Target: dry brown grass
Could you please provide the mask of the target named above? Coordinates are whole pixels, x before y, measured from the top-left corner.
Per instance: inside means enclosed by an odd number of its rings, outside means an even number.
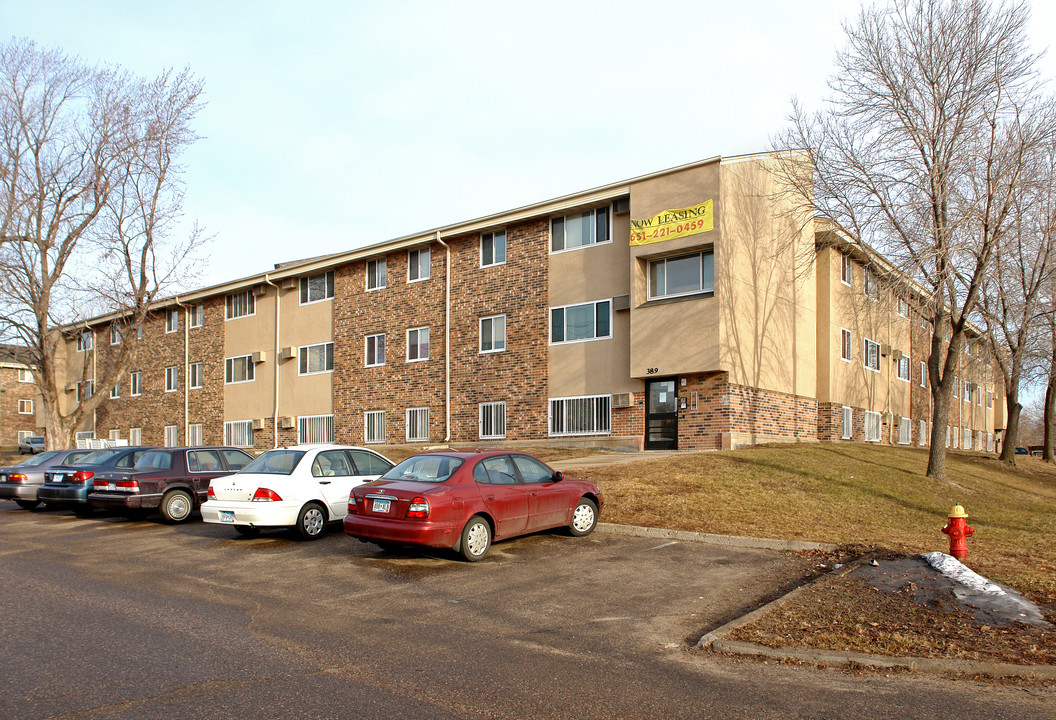
[[[596,481],[606,494],[605,521],[715,533],[877,546],[906,552],[947,551],[949,539],[940,531],[953,504],[965,505],[976,534],[970,539],[968,565],[980,573],[1018,589],[1044,604],[1056,605],[1056,467],[1034,458],[1021,458],[1014,469],[991,457],[959,452],[948,453],[948,479],[940,482],[923,477],[928,459],[925,450],[860,444],[758,446],[734,451],[682,455],[675,458],[578,469],[573,474]]]

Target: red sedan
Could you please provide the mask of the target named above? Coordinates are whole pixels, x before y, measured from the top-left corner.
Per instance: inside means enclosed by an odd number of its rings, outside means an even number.
[[[520,452],[492,451],[484,452],[435,452],[412,457],[395,466],[378,480],[358,486],[350,494],[344,532],[363,541],[370,541],[384,548],[405,544],[454,549],[470,562],[484,558],[493,541],[566,525],[573,536],[584,536],[594,531],[604,499],[595,483],[564,477],[537,459]]]

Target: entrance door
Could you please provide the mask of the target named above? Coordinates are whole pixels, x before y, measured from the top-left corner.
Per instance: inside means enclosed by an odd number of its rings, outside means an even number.
[[[678,400],[676,390],[676,378],[647,381],[646,387],[645,450],[656,450],[677,449],[678,431]]]

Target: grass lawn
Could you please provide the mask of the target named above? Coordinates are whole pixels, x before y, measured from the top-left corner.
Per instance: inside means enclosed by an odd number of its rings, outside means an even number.
[[[714,533],[874,546],[909,552],[948,551],[948,537],[940,532],[953,505],[964,505],[976,534],[968,539],[967,565],[987,577],[1016,588],[1042,604],[1056,605],[1056,467],[1034,458],[1020,458],[1015,468],[1001,464],[993,457],[973,453],[947,452],[947,481],[937,481],[924,477],[928,456],[923,449],[858,444],[761,446],[725,452],[685,454],[674,458],[611,466],[588,467],[568,473],[596,481],[606,494],[604,521]]]

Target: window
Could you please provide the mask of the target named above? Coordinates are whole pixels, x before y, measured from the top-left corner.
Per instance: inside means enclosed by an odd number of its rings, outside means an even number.
[[[429,327],[408,329],[407,338],[407,362],[412,362],[425,360],[429,360]]]
[[[969,340],[965,339],[964,344],[964,354],[967,355],[971,355],[971,345]]]
[[[611,395],[605,395],[549,399],[549,436],[590,435],[610,435],[611,421]]]
[[[94,334],[91,330],[86,330],[77,335],[77,351],[79,352],[93,349],[94,345]]]
[[[611,242],[610,221],[609,207],[603,207],[551,219],[551,252],[560,252],[566,250],[571,250],[591,245]]]
[[[311,467],[311,473],[313,477],[348,477],[354,474],[347,455],[343,450],[322,452],[316,455]]]
[[[179,310],[174,308],[166,310],[165,331],[167,333],[172,333],[178,331],[179,321]]]
[[[406,440],[410,442],[417,441],[427,441],[429,438],[429,407],[421,407],[419,408],[409,408],[406,412]]]
[[[232,294],[226,295],[226,319],[230,320],[253,315],[255,314],[255,298],[251,288],[244,291]]]
[[[254,366],[251,355],[225,358],[225,384],[232,384],[246,382],[250,382],[254,380]]]
[[[897,313],[899,316],[909,318],[909,303],[904,297],[898,296],[896,302],[897,309]]]
[[[201,389],[203,386],[203,362],[198,362],[189,364],[188,369],[188,376],[190,389]]]
[[[110,326],[110,343],[112,346],[121,344],[122,339],[120,327],[115,324]]]
[[[193,329],[202,327],[204,324],[204,306],[201,304],[191,305],[188,312],[188,320],[189,328]]]
[[[76,401],[79,403],[91,397],[94,393],[94,381],[90,380],[83,382],[78,382],[76,385]]]
[[[977,406],[982,406],[983,395],[983,391],[981,386],[977,385],[975,387],[976,398],[976,402]]]
[[[333,370],[333,354],[334,344],[332,342],[300,347],[298,352],[299,366],[299,374],[303,375],[329,372]]]
[[[964,427],[962,436],[963,444],[963,449],[972,449],[972,432],[970,428]]]
[[[129,444],[132,446],[142,446],[142,429],[138,427],[135,428],[130,428],[129,433]]]
[[[971,403],[971,383],[968,381],[964,381],[963,390],[963,401]]]
[[[300,305],[323,301],[334,297],[334,271],[329,271],[324,273],[300,278]]]
[[[253,447],[253,435],[252,420],[244,420],[242,421],[228,421],[224,423],[224,444],[229,446],[238,447]]]
[[[506,315],[498,315],[480,319],[480,353],[502,352],[506,349]]]
[[[987,452],[994,452],[994,433],[987,433],[986,448]]]
[[[987,400],[986,401],[986,406],[988,409],[993,408],[993,392],[987,390],[986,396]]]
[[[909,444],[911,440],[911,420],[906,417],[899,418],[898,435],[898,444]]]
[[[841,254],[841,282],[849,286],[852,284],[852,269],[853,265],[850,256],[845,254]]]
[[[84,445],[82,447],[81,440],[85,441],[89,440],[94,439],[94,431],[78,431],[75,436],[78,448],[83,448],[88,446]],[[20,438],[21,436],[21,430],[20,432]],[[35,434],[34,432],[29,434]]]
[[[28,369],[22,368],[18,370],[18,382],[23,383],[30,383],[34,382],[32,371]]]
[[[18,402],[18,414],[33,414],[34,410],[33,399],[20,399]]]
[[[865,440],[871,442],[879,442],[881,433],[881,416],[879,412],[865,411]]]
[[[649,262],[649,299],[674,297],[713,292],[714,257],[712,251],[695,253],[690,255],[660,259]]]
[[[506,437],[506,402],[489,402],[479,404],[479,439],[502,439]]]
[[[203,423],[187,424],[187,445],[192,447],[196,446],[200,446],[204,444],[203,439]]]
[[[385,334],[366,336],[365,342],[366,348],[365,352],[366,358],[365,363],[366,367],[380,366],[385,364]]]
[[[120,383],[117,383],[111,390],[109,395],[110,399],[120,399]]]
[[[923,446],[926,444],[927,438],[927,422],[924,420],[920,420],[919,424],[918,445]]]
[[[134,372],[130,374],[130,396],[137,396],[141,395],[141,372]]]
[[[305,443],[334,443],[334,415],[302,416],[298,418],[298,444]]]
[[[911,365],[909,356],[902,355],[898,358],[897,365],[897,377],[902,380],[908,383],[910,380]]]
[[[408,282],[414,282],[428,279],[430,276],[430,248],[425,248],[410,250],[408,253]]]
[[[178,390],[178,368],[175,366],[166,367],[165,374],[165,392],[172,392]]]
[[[841,359],[848,362],[852,362],[852,348],[851,331],[841,328]]]
[[[607,338],[611,337],[611,300],[594,302],[551,308],[551,344]]]
[[[114,441],[120,440],[120,429],[113,429],[109,431],[109,440]]]
[[[178,430],[176,425],[168,425],[164,427],[164,447],[170,448],[178,446]]]
[[[366,288],[368,291],[386,288],[386,258],[372,260],[368,260],[366,264]]]
[[[920,361],[920,387],[926,387],[927,373],[927,369],[925,361]]]
[[[876,372],[880,372],[880,349],[879,344],[868,339],[864,339],[863,366]]]
[[[879,301],[880,297],[880,290],[879,285],[871,272],[865,271],[864,292],[867,297],[875,301]]]
[[[485,267],[503,264],[506,262],[506,233],[505,229],[481,234],[481,267]]]
[[[960,429],[957,427],[953,427],[952,432],[952,447],[955,449],[959,447],[960,443]]]
[[[853,411],[851,407],[844,406],[842,409],[842,418],[841,439],[851,439],[853,436]]]
[[[386,434],[385,411],[382,410],[378,411],[368,411],[364,413],[364,441],[369,444],[378,443],[384,443],[386,440]]]

